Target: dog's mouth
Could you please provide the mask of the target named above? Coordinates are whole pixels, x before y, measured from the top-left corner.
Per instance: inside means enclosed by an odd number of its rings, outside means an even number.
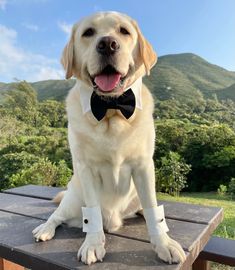
[[[112,66],[111,65],[107,65],[101,72],[93,76],[90,76],[91,78],[92,83],[95,90],[98,90],[104,93],[107,93],[112,92],[115,90],[122,89],[126,76],[124,76],[119,72]]]

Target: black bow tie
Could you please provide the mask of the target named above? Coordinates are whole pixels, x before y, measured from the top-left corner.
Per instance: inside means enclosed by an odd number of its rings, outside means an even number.
[[[93,92],[90,100],[91,110],[93,114],[98,121],[102,120],[106,113],[108,109],[116,109],[120,110],[123,115],[126,119],[130,118],[134,112],[136,103],[135,97],[133,91],[129,89],[123,93],[123,94],[116,98],[97,95],[95,91]]]

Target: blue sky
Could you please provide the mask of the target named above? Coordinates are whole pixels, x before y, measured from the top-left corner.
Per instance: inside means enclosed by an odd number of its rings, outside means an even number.
[[[120,0],[116,1],[106,0],[76,0],[0,0],[0,82],[11,82],[15,78],[22,80],[34,81],[50,79],[62,79],[64,74],[59,61],[62,50],[68,38],[71,25],[82,17],[103,10],[113,10],[126,13],[137,20],[144,34],[152,44],[159,56],[167,54],[190,52],[197,54],[212,63],[223,67],[229,70],[235,71],[235,0]]]

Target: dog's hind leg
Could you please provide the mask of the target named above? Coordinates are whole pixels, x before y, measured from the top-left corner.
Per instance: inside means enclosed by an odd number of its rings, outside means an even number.
[[[73,220],[78,220],[77,225],[80,221],[82,225],[82,218],[81,209],[82,203],[81,196],[79,196],[79,189],[78,187],[74,187],[74,182],[79,182],[77,181],[71,181],[75,179],[72,179],[69,184],[68,186],[68,190],[65,192],[61,202],[59,206],[58,207],[49,218],[46,223],[44,223],[35,228],[32,233],[36,240],[37,241],[41,240],[42,241],[46,241],[52,239],[55,234],[55,228],[64,222],[65,222]],[[73,178],[75,177],[74,175]]]

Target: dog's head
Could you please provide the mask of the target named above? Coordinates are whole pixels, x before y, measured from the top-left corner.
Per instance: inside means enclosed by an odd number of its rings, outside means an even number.
[[[142,34],[136,22],[126,15],[115,12],[101,12],[86,18],[74,25],[72,31],[70,39],[63,52],[61,61],[66,73],[66,79],[72,77],[73,75],[94,88],[98,94],[112,96],[122,94],[123,90],[135,81],[138,77],[142,76],[146,73],[149,74],[151,67],[156,63],[157,57],[152,47]]]

